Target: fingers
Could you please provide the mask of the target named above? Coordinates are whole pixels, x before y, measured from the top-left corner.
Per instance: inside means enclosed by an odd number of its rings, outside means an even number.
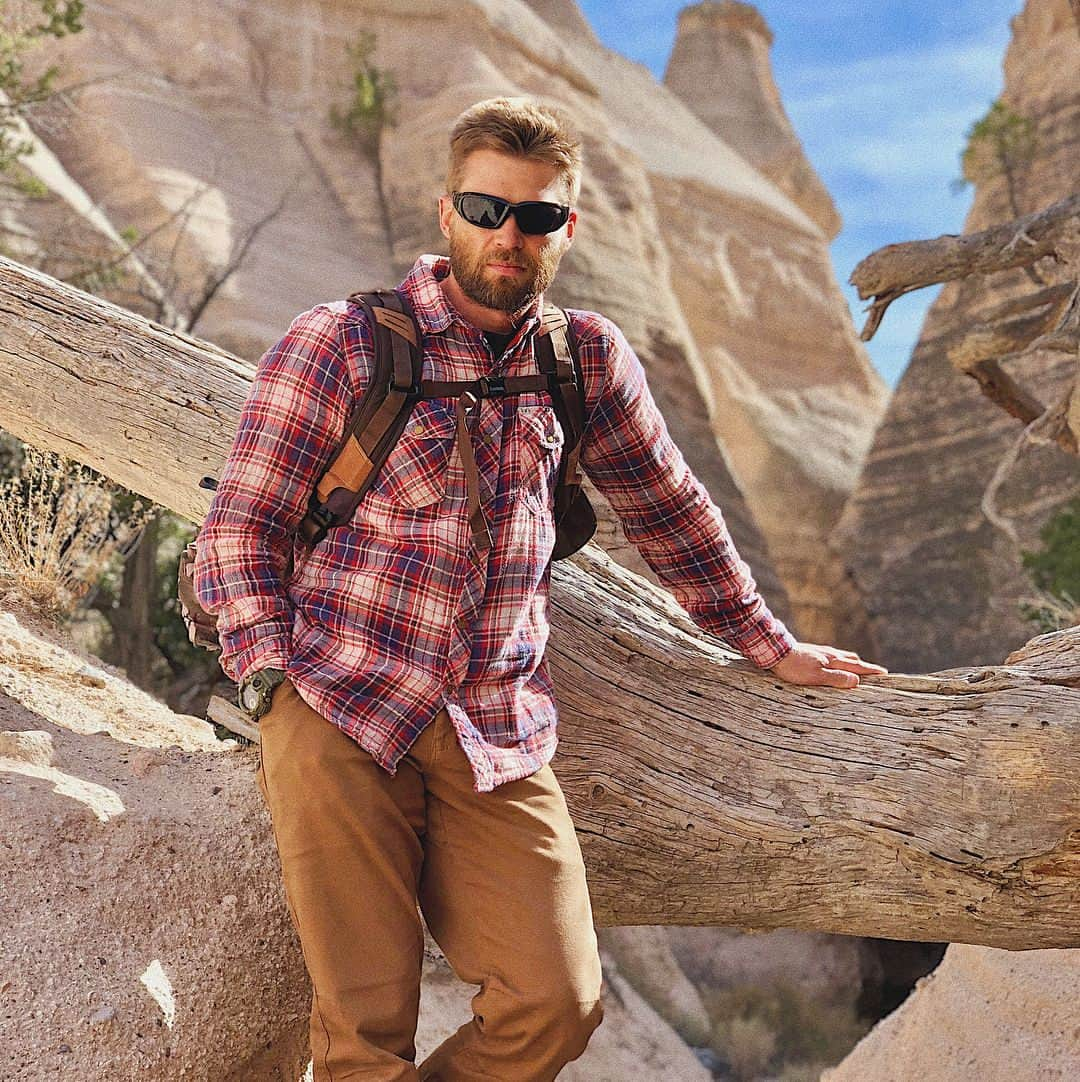
[[[829,663],[835,667],[850,667],[851,671],[860,672],[869,674],[878,673],[888,673],[887,668],[878,664],[865,661],[856,652],[836,650],[832,648],[824,648],[830,654]]]
[[[832,686],[842,688],[852,688],[859,685],[860,681],[858,676],[853,672],[830,668],[822,668],[821,672],[824,679],[823,682],[828,686]]]
[[[851,662],[846,659],[837,659],[832,662],[835,667],[845,666],[849,666],[852,671],[866,673],[870,674],[875,673],[886,673],[889,671],[884,667],[874,663],[867,662],[859,658]]]

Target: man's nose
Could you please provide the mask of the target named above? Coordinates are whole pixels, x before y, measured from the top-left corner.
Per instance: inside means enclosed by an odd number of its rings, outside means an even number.
[[[506,219],[494,232],[499,242],[507,247],[518,248],[524,244],[524,235],[521,231],[513,213],[507,215]]]

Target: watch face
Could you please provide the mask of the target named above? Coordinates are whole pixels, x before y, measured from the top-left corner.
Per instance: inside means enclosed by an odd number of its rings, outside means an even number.
[[[243,689],[241,695],[241,703],[244,709],[250,712],[255,710],[258,705],[260,696],[258,689],[254,686],[248,683]]]

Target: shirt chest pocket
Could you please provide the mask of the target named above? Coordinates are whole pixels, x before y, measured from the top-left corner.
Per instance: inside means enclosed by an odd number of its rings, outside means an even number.
[[[455,417],[442,402],[435,400],[420,400],[415,403],[407,424],[390,452],[368,494],[376,500],[392,504],[396,507],[414,509],[435,506],[441,502],[446,492],[448,470],[455,439]]]
[[[521,405],[516,410],[513,431],[513,486],[517,496],[528,510],[537,515],[551,511],[554,506],[554,495],[564,443],[564,433],[553,407],[546,405]]]

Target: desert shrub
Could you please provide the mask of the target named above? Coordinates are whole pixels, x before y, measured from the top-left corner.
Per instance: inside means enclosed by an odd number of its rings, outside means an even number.
[[[26,606],[57,623],[68,621],[81,600],[142,527],[152,511],[153,506],[134,498],[125,512],[117,515],[113,507],[116,487],[94,471],[52,451],[43,451],[25,444],[19,471],[0,482],[0,591],[9,602]]]
[[[764,1018],[754,1015],[736,1015],[718,1023],[715,1032],[717,1040],[735,1078],[742,1082],[752,1082],[763,1074],[772,1061],[776,1051],[777,1035]]]
[[[53,64],[34,80],[27,80],[24,74],[24,55],[49,37],[61,38],[82,30],[83,0],[0,0],[0,173],[8,171],[18,160],[31,152],[33,143],[22,135],[19,122],[34,105],[49,98],[55,91],[55,81],[60,69]],[[31,182],[32,189],[40,190],[40,184]]]
[[[1041,549],[1036,551],[1024,550],[1021,554],[1022,564],[1028,572],[1036,589],[1036,596],[1020,601],[1020,610],[1024,618],[1034,623],[1044,632],[1080,624],[1080,497],[1076,497],[1051,517],[1040,530]]]
[[[361,32],[356,41],[346,45],[346,51],[353,64],[352,96],[345,110],[333,104],[330,109],[330,120],[334,126],[351,135],[368,155],[377,155],[382,131],[395,123],[397,100],[397,86],[393,75],[378,68],[374,63],[376,39],[372,32]]]
[[[797,1072],[818,1071],[840,1061],[869,1029],[871,1022],[859,1018],[852,1003],[834,1002],[811,995],[792,985],[780,983],[764,987],[746,986],[706,991],[703,998],[713,1024],[714,1050],[728,1061],[736,1078],[747,1080],[788,1071]],[[796,1072],[791,1079],[802,1077]]]

